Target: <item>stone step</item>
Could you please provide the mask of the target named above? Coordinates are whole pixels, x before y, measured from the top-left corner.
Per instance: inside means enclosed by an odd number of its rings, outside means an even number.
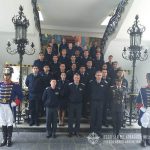
[[[38,126],[30,126],[26,123],[22,123],[20,124],[16,124],[16,127],[14,124],[14,131],[17,132],[45,132],[46,130],[46,125],[47,124],[43,123]],[[121,132],[128,133],[140,133],[140,127],[136,124],[138,123],[133,123],[132,126],[126,125],[126,127],[121,129]],[[85,132],[89,133],[89,129],[90,127],[89,123],[81,123],[80,126],[80,132]],[[61,126],[57,125],[57,132],[68,132],[68,126],[66,123],[65,126]],[[102,126],[102,132],[107,133],[112,133],[112,129],[113,129],[111,125],[107,126],[109,127]]]

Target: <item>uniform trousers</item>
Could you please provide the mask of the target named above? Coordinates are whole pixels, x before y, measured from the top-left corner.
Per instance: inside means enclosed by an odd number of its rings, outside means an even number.
[[[5,126],[12,126],[13,124],[13,114],[9,104],[1,104],[0,102],[0,125]]]
[[[57,108],[52,108],[46,107],[46,127],[48,135],[51,135],[56,133],[57,125]]]
[[[117,111],[113,110],[112,113],[113,127],[113,131],[117,136],[119,134],[122,124],[123,115],[123,111]]]
[[[94,101],[94,99],[91,103],[91,115],[90,128],[91,132],[96,132],[94,133],[100,134],[101,132],[102,123],[103,111],[103,101]]]
[[[68,127],[69,133],[74,133],[72,132],[78,133],[80,129],[80,122],[82,111],[82,103],[71,103],[69,104],[68,113]],[[74,120],[75,118],[75,126],[73,129]]]

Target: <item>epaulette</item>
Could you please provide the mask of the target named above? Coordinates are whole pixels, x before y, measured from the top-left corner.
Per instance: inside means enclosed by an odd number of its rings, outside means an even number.
[[[126,86],[122,85],[123,88],[126,88]]]
[[[50,88],[48,87],[46,87],[46,90]]]
[[[84,86],[86,85],[83,83],[79,83]]]
[[[90,80],[89,83],[93,82],[93,80]]]
[[[74,83],[72,82],[70,83],[68,84],[71,85]]]

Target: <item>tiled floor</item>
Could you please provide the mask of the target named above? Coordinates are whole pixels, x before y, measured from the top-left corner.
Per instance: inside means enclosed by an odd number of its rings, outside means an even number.
[[[14,150],[142,150],[140,149],[148,150],[150,149],[150,145],[145,148],[141,148],[140,144],[141,138],[140,134],[138,133],[122,134],[123,136],[123,140],[120,140],[112,139],[112,135],[110,134],[104,134],[104,136],[103,140],[98,140],[98,143],[93,145],[91,144],[90,143],[87,138],[88,135],[84,133],[84,134],[81,135],[83,136],[78,138],[76,137],[69,138],[66,133],[57,133],[57,136],[54,140],[53,138],[47,139],[44,132],[20,132],[19,134],[16,132],[14,132],[13,135],[13,146],[10,148],[5,147],[1,147],[0,150],[5,150],[9,149]],[[0,139],[2,138],[2,134],[0,132]]]

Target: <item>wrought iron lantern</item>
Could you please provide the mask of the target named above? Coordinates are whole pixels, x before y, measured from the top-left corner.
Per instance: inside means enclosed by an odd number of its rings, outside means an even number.
[[[126,47],[124,47],[122,55],[123,58],[127,60],[132,61],[132,65],[133,69],[131,85],[130,102],[130,126],[132,122],[132,108],[133,100],[136,95],[134,87],[135,87],[135,65],[137,60],[144,61],[148,58],[148,56],[147,49],[144,49],[141,45],[141,41],[142,35],[145,30],[145,27],[143,25],[139,24],[139,17],[140,16],[136,15],[134,24],[127,30],[127,32],[130,36],[130,45],[126,50]]]
[[[9,40],[7,44],[7,48],[6,48],[8,53],[12,55],[16,54],[17,52],[19,55],[19,64],[20,68],[19,79],[19,83],[22,88],[22,67],[23,55],[25,54],[29,55],[33,55],[35,52],[34,44],[32,41],[31,46],[31,47],[28,51],[26,48],[27,45],[29,45],[29,42],[27,38],[27,30],[29,26],[29,21],[26,17],[23,12],[23,7],[21,6],[20,5],[19,10],[18,14],[20,15],[15,15],[12,19],[13,25],[14,23],[15,31],[15,37],[13,41],[17,46],[16,50],[11,48],[11,43]],[[20,108],[19,106],[18,114],[19,118],[21,115]],[[19,119],[18,119],[18,123],[19,123]]]

